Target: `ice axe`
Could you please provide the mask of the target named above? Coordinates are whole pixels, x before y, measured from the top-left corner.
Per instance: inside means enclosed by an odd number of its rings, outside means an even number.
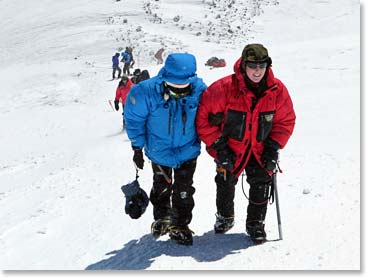
[[[172,184],[172,179],[170,178],[159,164],[157,164],[157,166],[159,169],[161,173],[164,177],[167,182],[167,183]]]

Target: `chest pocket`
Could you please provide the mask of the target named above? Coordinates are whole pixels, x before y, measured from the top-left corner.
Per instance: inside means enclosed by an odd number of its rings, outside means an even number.
[[[241,142],[245,134],[246,120],[246,112],[239,111],[233,110],[228,110],[227,115],[226,121],[224,127],[223,133],[234,139]]]
[[[266,112],[260,112],[259,115],[258,129],[257,136],[257,141],[264,141],[268,136],[272,128],[274,115],[275,111],[268,111]]]

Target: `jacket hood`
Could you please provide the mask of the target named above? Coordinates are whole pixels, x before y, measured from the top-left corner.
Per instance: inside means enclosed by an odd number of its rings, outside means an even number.
[[[164,67],[159,71],[158,76],[164,81],[176,84],[186,84],[191,82],[194,77],[196,77],[196,69],[197,69],[195,57],[191,54],[187,53],[174,53],[169,55],[166,59]]]

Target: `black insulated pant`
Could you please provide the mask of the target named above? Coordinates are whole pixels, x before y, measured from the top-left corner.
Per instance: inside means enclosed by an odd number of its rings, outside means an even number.
[[[252,155],[245,169],[247,177],[247,181],[250,185],[249,196],[249,202],[247,210],[247,218],[246,222],[255,221],[263,221],[266,215],[268,200],[269,190],[272,182],[271,178],[263,168],[258,163]],[[218,171],[215,180],[217,187],[216,201],[217,211],[219,214],[225,217],[229,217],[234,216],[234,208],[235,186],[238,182],[238,178],[227,170],[226,175]]]
[[[196,167],[196,158],[183,163],[179,168],[174,169],[165,166],[161,166],[161,170],[156,163],[152,163],[153,173],[153,187],[150,194],[150,200],[153,205],[153,214],[155,220],[169,216],[172,222],[171,224],[175,226],[186,226],[192,221],[192,211],[194,207],[194,201],[193,196],[195,192],[195,188],[193,186],[193,177]],[[174,179],[172,184],[168,183],[161,171],[162,169],[171,180],[174,173]]]
[[[121,69],[118,65],[117,67],[113,67],[112,77],[113,79],[116,78],[115,76],[116,70],[118,73],[118,78],[122,77],[121,76]]]
[[[268,201],[270,187],[272,184],[272,180],[266,170],[261,167],[252,155],[248,164],[245,169],[247,177],[247,181],[250,185],[249,196],[249,203],[247,209],[247,223],[258,221],[264,221],[266,216]]]
[[[234,175],[228,171],[227,171],[225,175],[221,172],[217,172],[215,179],[217,189],[216,192],[216,200],[217,212],[224,217],[230,217],[234,216],[234,207],[235,187],[236,183],[237,185],[238,178]]]

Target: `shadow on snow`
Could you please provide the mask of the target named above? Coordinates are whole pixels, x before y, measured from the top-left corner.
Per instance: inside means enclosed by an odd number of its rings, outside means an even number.
[[[227,234],[223,235],[214,233],[214,231],[210,231],[200,236],[193,236],[193,246],[179,245],[169,240],[165,241],[155,240],[151,234],[144,235],[140,240],[132,240],[125,245],[122,249],[111,251],[105,255],[114,255],[89,266],[85,270],[141,270],[149,268],[156,258],[163,255],[175,257],[182,257],[190,256],[199,262],[210,262],[219,260],[228,255],[234,254],[253,245],[249,238],[244,233],[236,234]]]

